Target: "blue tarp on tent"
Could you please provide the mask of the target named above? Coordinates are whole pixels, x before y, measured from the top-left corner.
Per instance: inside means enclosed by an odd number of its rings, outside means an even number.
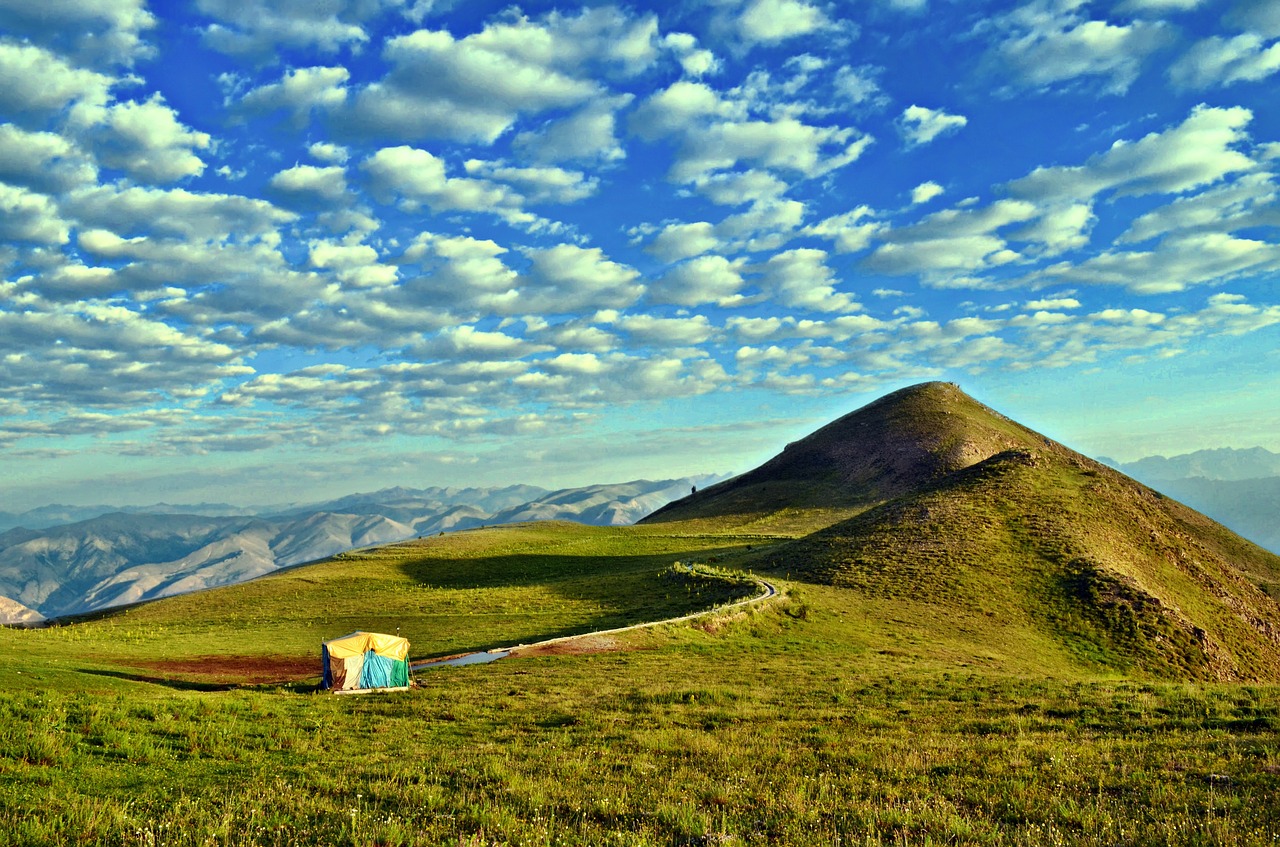
[[[335,691],[362,691],[405,687],[409,686],[408,640],[396,636],[358,631],[345,636],[322,643],[323,687]]]

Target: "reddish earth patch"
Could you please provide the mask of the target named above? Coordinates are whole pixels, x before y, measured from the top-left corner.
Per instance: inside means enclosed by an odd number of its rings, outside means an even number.
[[[512,651],[512,657],[526,657],[593,654],[619,651],[626,649],[611,637],[584,635],[573,639],[550,644],[521,647]]]
[[[256,684],[291,682],[321,676],[320,657],[256,656],[237,656],[215,655],[172,660],[130,661],[130,667],[143,668],[176,680],[237,684]]]

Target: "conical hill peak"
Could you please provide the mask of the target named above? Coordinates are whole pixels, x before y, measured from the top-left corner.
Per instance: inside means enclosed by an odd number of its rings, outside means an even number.
[[[930,484],[935,480],[1009,450],[1045,450],[1071,452],[981,404],[952,383],[928,382],[898,390],[838,419],[790,445],[760,467],[677,502],[651,516],[650,521],[767,513],[789,508],[865,508]]]

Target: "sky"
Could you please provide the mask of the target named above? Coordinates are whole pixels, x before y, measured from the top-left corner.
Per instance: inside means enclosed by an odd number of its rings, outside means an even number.
[[[1280,113],[1280,5],[1270,0],[1031,0],[712,0],[700,3],[551,5],[419,0],[40,0],[0,0],[0,511],[58,503],[298,503],[391,486],[535,484],[546,488],[748,470],[807,432],[896,388],[927,380],[951,380],[977,399],[1083,452],[1125,460],[1218,447],[1280,447]]]

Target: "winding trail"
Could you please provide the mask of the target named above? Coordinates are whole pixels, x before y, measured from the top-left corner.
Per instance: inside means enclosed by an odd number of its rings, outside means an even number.
[[[761,591],[756,595],[709,609],[663,620],[647,622],[609,629],[558,637],[531,643],[474,652],[448,658],[424,661],[410,664],[411,671],[489,662],[526,652],[579,640],[613,635],[671,624],[678,624],[764,602],[777,596],[779,592],[774,584],[758,577],[753,577],[754,582]]]

